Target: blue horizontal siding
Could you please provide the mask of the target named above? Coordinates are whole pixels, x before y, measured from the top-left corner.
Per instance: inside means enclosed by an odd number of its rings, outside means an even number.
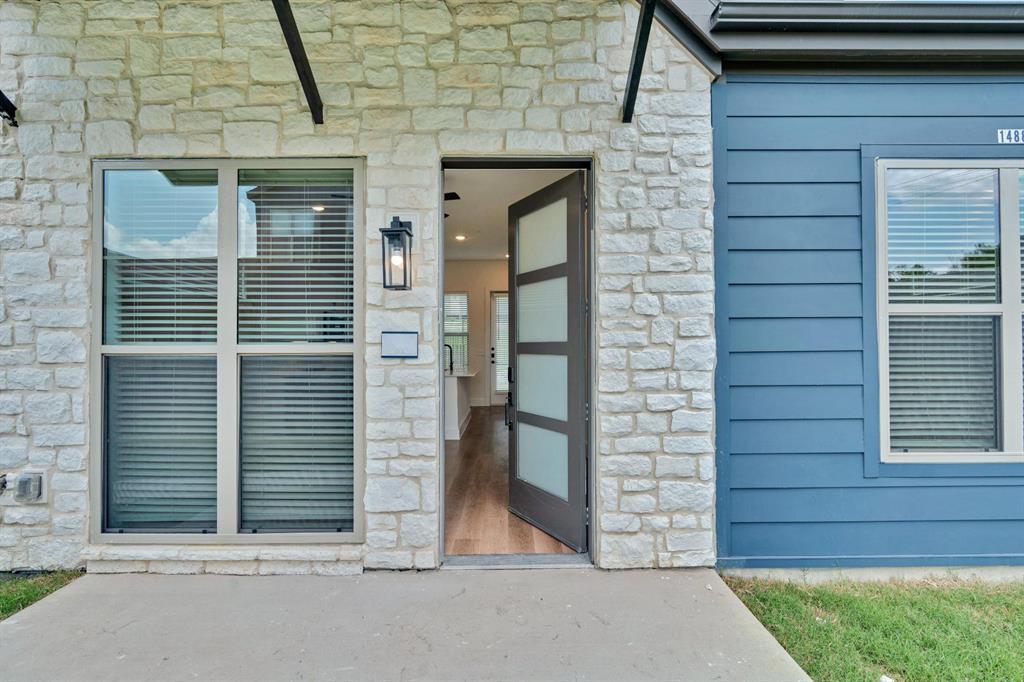
[[[736,151],[731,153],[727,175],[729,183],[860,183],[860,155],[855,151],[784,151],[768,152],[759,151]]]
[[[806,250],[861,249],[861,229],[859,217],[794,217],[789,217],[732,218],[728,220],[729,231],[725,236],[729,249],[764,250]]]
[[[860,200],[859,183],[808,183],[734,184],[730,183],[727,201],[730,208],[730,217],[757,216],[773,217],[816,216],[855,216],[860,214]]]
[[[803,148],[811,150],[839,150],[860,148],[851,141],[858,138],[864,144],[892,145],[903,144],[941,144],[961,140],[974,140],[981,144],[994,144],[996,129],[1020,127],[1020,116],[962,117],[955,118],[932,116],[910,117],[841,117],[813,119],[813,125],[808,125],[810,119],[797,116],[769,118],[753,117],[729,119],[729,150],[791,150]]]
[[[927,487],[864,487],[817,489],[743,489],[734,491],[732,498],[732,518],[736,523],[753,522],[761,523],[806,522],[962,521],[1017,520],[1024,514],[1024,501],[1015,487],[960,486],[953,488]],[[986,503],[978,507],[977,502],[982,495]],[[914,504],[907,504],[907,498],[912,495]]]
[[[726,356],[722,355],[725,351],[720,345],[720,356],[727,360],[732,386],[813,385],[848,384],[861,384],[863,380],[863,360],[861,352],[824,352],[817,350],[806,352],[752,352],[730,353]]]
[[[995,141],[996,128],[1024,128],[1024,77],[969,78],[750,76],[729,76],[714,88],[716,228],[716,326],[720,351],[717,384],[719,472],[718,515],[720,562],[732,566],[832,566],[1024,563],[1024,476],[1011,465],[975,465],[970,471],[953,466],[890,465],[880,478],[866,465],[879,446],[865,437],[878,431],[877,397],[865,394],[865,378],[877,376],[872,318],[866,325],[863,315],[874,315],[873,286],[861,280],[875,253],[862,253],[864,224],[873,231],[870,196],[865,203],[861,149],[866,145],[975,145],[980,154]]]
[[[863,344],[861,318],[782,318],[778,319],[736,319],[731,321],[731,338],[729,350],[739,352],[762,351],[827,351],[860,350]]]
[[[861,284],[736,284],[729,287],[728,294],[730,315],[734,318],[753,317],[860,317],[863,309]]]
[[[733,420],[730,429],[733,453],[793,453],[808,452],[819,453],[864,451],[863,421],[859,419],[790,419],[786,420]]]
[[[829,283],[859,283],[862,278],[860,251],[770,251],[764,252],[734,251],[727,256],[731,284]]]
[[[837,565],[849,565],[845,558],[853,556],[952,555],[963,557],[991,555],[1024,555],[1024,520],[1007,521],[938,521],[815,523],[736,523],[732,530],[732,544],[743,551],[733,552],[739,556],[785,557],[794,556],[842,557]]]
[[[860,417],[863,413],[863,386],[836,386],[807,386],[733,387],[730,392],[730,413],[734,420],[793,419],[820,419]]]
[[[732,454],[730,464],[731,483],[735,491],[750,488],[811,488],[826,489],[844,487],[927,487],[964,486],[963,478],[899,478],[893,477],[867,478],[863,476],[863,453],[764,453],[749,454]],[[993,476],[971,478],[970,486],[1020,486],[1019,481],[1014,477]]]
[[[843,83],[838,87],[827,87],[827,97],[808,98],[806,81],[787,83],[745,83],[729,94],[729,112],[735,116],[791,116],[797,109],[802,117],[898,116],[919,117],[923,114],[942,117],[1020,116],[1021,96],[1012,89],[1020,87],[1019,83],[995,85],[988,83],[923,83],[919,81],[880,83]]]

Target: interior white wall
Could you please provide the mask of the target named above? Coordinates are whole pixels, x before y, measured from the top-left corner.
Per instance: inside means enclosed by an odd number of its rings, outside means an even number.
[[[469,330],[470,369],[478,373],[470,381],[470,398],[472,406],[482,406],[490,404],[490,382],[489,375],[491,371],[489,338],[490,332],[490,294],[495,291],[508,291],[508,261],[503,258],[499,260],[445,260],[444,292],[466,292],[469,296]]]

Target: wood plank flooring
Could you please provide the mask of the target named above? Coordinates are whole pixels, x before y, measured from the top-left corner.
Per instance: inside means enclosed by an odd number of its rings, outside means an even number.
[[[460,441],[445,441],[445,552],[450,555],[493,554],[574,553],[572,549],[508,511],[508,431],[504,424],[502,407],[472,408],[472,416],[466,432]]]

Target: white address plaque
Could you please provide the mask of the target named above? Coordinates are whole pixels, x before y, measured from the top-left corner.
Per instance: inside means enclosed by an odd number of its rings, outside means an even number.
[[[1016,129],[997,129],[997,140],[998,144],[1024,144],[1024,129],[1020,128]]]
[[[412,331],[381,331],[381,358],[414,358],[418,357],[418,332]]]

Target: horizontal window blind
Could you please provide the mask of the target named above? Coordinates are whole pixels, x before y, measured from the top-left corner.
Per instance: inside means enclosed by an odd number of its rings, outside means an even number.
[[[949,316],[892,315],[889,320],[889,372],[890,438],[892,451],[984,451],[999,449],[999,383],[998,379],[999,323],[997,317],[971,315]]]
[[[469,326],[468,293],[445,293],[444,298],[444,343],[450,346],[452,350],[445,349],[446,353],[451,353],[455,372],[467,372],[469,367]]]
[[[991,169],[889,169],[886,173],[888,239],[889,303],[978,303],[999,301],[999,244],[998,172]]]
[[[353,407],[354,377],[352,356],[321,355],[317,356],[242,356],[241,361],[240,447],[241,485],[241,530],[246,531],[352,531],[354,494],[353,463],[354,440]]]
[[[495,377],[495,391],[500,392],[508,392],[509,340],[509,301],[508,294],[495,294],[494,300],[495,308],[495,361],[494,365]]]
[[[160,171],[156,170],[109,170],[104,173],[103,220],[104,343],[212,343],[216,340],[217,318],[217,172],[213,170]]]
[[[238,175],[239,214],[238,219],[238,340],[243,343],[306,342],[353,342],[354,234],[353,172],[349,170],[258,170],[241,169]]]
[[[112,356],[105,359],[105,386],[106,402],[104,444],[107,530],[215,530],[217,479],[216,358],[194,356],[159,357]]]

